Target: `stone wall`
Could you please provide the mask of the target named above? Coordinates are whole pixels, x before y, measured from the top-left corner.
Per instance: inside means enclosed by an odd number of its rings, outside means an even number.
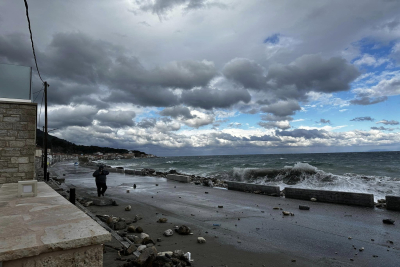
[[[278,186],[270,186],[254,184],[250,184],[246,183],[238,182],[227,181],[228,186],[228,190],[243,191],[251,191],[249,192],[259,191],[262,193],[277,197],[280,196],[280,187]]]
[[[29,180],[34,179],[35,175],[34,160],[35,162],[36,132],[36,121],[37,103],[10,102],[0,101],[0,180],[0,184],[7,183],[14,183],[23,180]]]
[[[360,206],[369,207],[374,208],[374,198],[373,194],[359,193],[343,192],[339,191],[319,190],[307,189],[293,188],[285,187],[285,198],[289,198],[305,200],[309,200],[314,197],[319,202],[342,204]]]

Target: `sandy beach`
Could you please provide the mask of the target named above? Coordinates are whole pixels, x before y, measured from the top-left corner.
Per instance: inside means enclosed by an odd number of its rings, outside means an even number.
[[[97,215],[111,215],[132,220],[137,214],[144,218],[133,224],[141,227],[154,240],[161,237],[161,242],[156,242],[157,252],[180,250],[191,253],[192,266],[357,266],[397,266],[400,259],[400,249],[397,244],[400,239],[400,230],[397,225],[400,220],[400,213],[370,208],[364,208],[297,200],[231,191],[170,181],[163,178],[137,176],[113,173],[108,176],[106,197],[115,200],[120,206],[88,206],[89,211]],[[97,193],[92,175],[93,169],[73,165],[68,161],[51,166],[51,172],[59,177],[64,177],[67,185],[76,188],[78,197],[97,198]],[[126,262],[117,260],[118,252],[108,246],[120,246],[119,242],[112,240],[106,247],[104,257],[104,266],[121,266]],[[184,224],[191,228],[193,235],[182,236],[175,233],[170,237],[163,236],[164,231]],[[381,222],[386,218],[390,218],[396,221],[396,225],[386,225]],[[310,211],[299,210],[299,205],[310,205]],[[168,223],[157,223],[158,218],[167,217]],[[198,236],[207,239],[205,244],[197,243]],[[282,211],[292,212],[295,216],[283,216]],[[132,211],[124,211],[126,205],[132,205]],[[138,185],[135,190],[133,184]]]

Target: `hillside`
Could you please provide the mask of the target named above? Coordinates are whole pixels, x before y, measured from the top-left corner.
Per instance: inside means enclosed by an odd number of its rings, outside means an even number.
[[[92,154],[97,152],[108,153],[128,153],[128,150],[124,149],[118,149],[107,147],[90,146],[78,145],[63,139],[53,136],[49,134],[47,142],[48,148],[52,149],[52,151],[57,153],[80,154]],[[43,138],[44,132],[37,128],[36,133],[36,142],[38,146],[43,147]],[[142,154],[146,154],[146,153],[134,150],[133,152],[136,154],[138,153]]]

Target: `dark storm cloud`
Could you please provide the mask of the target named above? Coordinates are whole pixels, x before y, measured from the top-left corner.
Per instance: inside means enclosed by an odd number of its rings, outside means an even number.
[[[49,113],[49,128],[62,128],[70,126],[83,126],[83,127],[92,125],[93,120],[98,111],[96,108],[89,106],[80,106],[72,107],[68,106],[64,106],[56,109],[51,110]]]
[[[143,119],[139,122],[137,124],[138,127],[143,128],[153,128],[156,124],[157,120],[154,118],[147,118]]]
[[[99,125],[105,126],[109,126],[113,128],[120,128],[128,126],[134,126],[134,124],[133,120],[136,116],[135,112],[131,111],[110,111],[106,112],[99,112],[93,119],[97,120]]]
[[[212,78],[218,74],[213,62],[188,60],[171,62],[163,66],[148,70],[143,67],[138,58],[128,55],[126,50],[120,47],[104,41],[94,39],[82,33],[59,33],[54,35],[51,42],[46,50],[46,55],[37,50],[38,59],[43,61],[41,65],[42,73],[46,73],[45,78],[51,82],[49,97],[49,104],[66,104],[73,103],[80,96],[87,96],[91,94],[103,95],[100,86],[104,85],[113,90],[119,90],[123,93],[114,93],[104,100],[118,102],[131,102],[135,104],[146,106],[172,106],[178,104],[178,99],[168,88],[190,89],[197,86],[206,86]],[[32,54],[29,39],[22,35],[14,34],[10,35],[0,36],[0,56],[4,61],[15,64],[28,65],[32,66]],[[100,107],[100,102],[95,104]]]
[[[0,61],[12,64],[16,64],[26,66],[33,66],[34,64],[32,52],[30,43],[26,41],[29,37],[29,36],[16,33],[5,35],[0,35]],[[37,55],[39,63],[42,59],[42,55],[38,50]]]
[[[227,133],[213,133],[209,135],[214,138],[222,139],[230,141],[235,141],[233,142],[240,141],[279,141],[281,140],[277,137],[268,135],[260,136],[250,136],[249,138],[243,137],[237,137]]]
[[[329,124],[331,124],[331,121],[329,120],[323,119],[319,119],[321,120],[316,122],[316,123]]]
[[[227,63],[222,72],[225,77],[238,83],[246,88],[262,90],[273,92],[278,99],[285,99],[289,98],[304,99],[306,93],[312,91],[326,93],[330,93],[342,91],[346,91],[350,89],[350,83],[354,81],[360,74],[356,67],[347,63],[345,59],[337,57],[326,59],[319,55],[303,55],[288,65],[276,64],[270,66],[266,75],[263,67],[255,62],[248,59],[235,59]]]
[[[258,122],[257,124],[262,127],[267,129],[271,129],[276,128],[283,130],[290,129],[291,127],[289,123],[281,123],[277,121],[270,121],[268,122]]]
[[[243,58],[236,58],[227,63],[224,67],[222,71],[223,75],[228,78],[242,85],[246,88],[261,89],[265,88],[266,84],[266,80],[264,75],[265,71],[263,67],[255,62],[251,60]]]
[[[265,136],[252,136],[249,138],[243,138],[248,140],[251,141],[280,141],[280,138],[273,136],[267,135],[263,135]]]
[[[398,121],[392,120],[389,121],[384,119],[385,120],[382,120],[378,122],[377,123],[377,124],[381,123],[387,125],[398,125],[399,123]]]
[[[217,75],[217,71],[213,63],[206,62],[202,62],[191,60],[184,60],[186,61],[173,62],[161,68],[157,68],[153,70],[149,73],[148,82],[154,81],[158,85],[166,87],[181,88],[186,89],[190,89],[196,86],[206,86],[212,78]]]
[[[351,120],[352,121],[374,121],[374,119],[369,116],[364,116],[366,117],[357,117]]]
[[[299,138],[297,137],[302,137],[306,139],[323,138],[327,138],[325,134],[327,134],[327,131],[323,130],[311,129],[313,130],[300,129],[296,129],[292,131],[275,131],[275,134],[278,136],[287,136],[294,137]]]
[[[370,105],[375,104],[386,101],[388,98],[387,96],[383,96],[374,98],[365,96],[359,98],[351,100],[350,103],[356,105]]]
[[[261,118],[262,120],[267,121],[292,121],[293,119],[292,117],[288,116],[278,116],[270,114],[266,114],[268,115],[262,115]]]
[[[170,90],[159,87],[132,87],[130,91],[112,90],[109,96],[103,98],[102,100],[111,103],[130,103],[142,106],[146,106],[165,107],[173,106],[179,104],[179,100],[177,96]]]
[[[318,55],[304,55],[287,65],[277,64],[270,67],[266,78],[271,87],[277,89],[288,86],[295,86],[299,91],[308,92],[310,91],[326,93],[330,93],[342,91],[346,91],[350,89],[350,83],[356,79],[360,74],[356,67],[347,63],[345,59],[337,57],[333,57],[329,59],[325,59]]]
[[[382,126],[378,127],[369,127],[373,130],[377,130],[386,131],[392,131],[395,129],[393,128],[386,128]]]
[[[217,1],[199,0],[157,0],[153,1],[143,0],[136,0],[135,2],[139,5],[139,9],[146,12],[150,11],[151,12],[158,15],[159,17],[169,11],[178,6],[183,6],[186,11],[204,8],[214,7],[225,8],[227,6]]]
[[[189,108],[182,106],[176,106],[172,107],[166,108],[159,113],[160,115],[165,116],[169,116],[173,118],[177,118],[182,117],[185,119],[190,119],[194,118],[189,109]]]
[[[181,99],[181,103],[194,107],[199,107],[204,109],[221,108],[226,108],[230,107],[235,104],[241,102],[247,103],[251,100],[251,96],[247,90],[239,90],[235,89],[227,90],[222,90],[206,88],[202,88],[189,91],[182,92]]]
[[[82,33],[57,33],[54,36],[46,52],[46,59],[43,64],[44,70],[47,73],[52,76],[60,79],[73,81],[84,84],[94,84],[100,81],[103,76],[113,64],[113,58],[118,56],[123,52],[122,48],[104,41],[94,39]]]
[[[296,113],[294,112],[301,110],[301,108],[298,102],[294,100],[290,100],[288,101],[280,101],[267,106],[262,107],[260,111],[267,113],[271,113],[276,116],[279,117],[283,117],[293,115]]]

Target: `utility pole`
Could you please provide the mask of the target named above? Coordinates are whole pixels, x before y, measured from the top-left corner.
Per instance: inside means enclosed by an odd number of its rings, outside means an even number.
[[[43,132],[42,141],[42,155],[41,160],[42,158],[41,163],[41,167],[44,168],[44,144],[45,140],[44,142],[45,138],[44,140],[45,136],[44,134],[45,130],[45,128],[43,125],[42,130],[43,128],[42,134]]]
[[[44,89],[45,105],[45,122],[44,141],[44,161],[45,159],[44,166],[44,179],[45,181],[49,181],[49,179],[47,173],[47,152],[47,133],[48,129],[47,110],[47,90],[48,84],[45,80],[44,85],[45,85]]]

